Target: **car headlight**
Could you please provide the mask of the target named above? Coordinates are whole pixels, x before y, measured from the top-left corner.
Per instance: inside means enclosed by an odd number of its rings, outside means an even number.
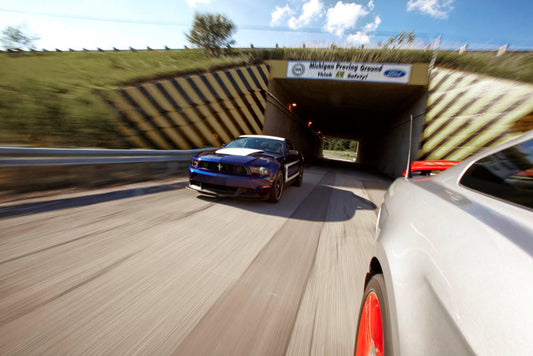
[[[192,166],[196,168],[198,167],[198,161],[197,159],[193,159],[192,162]]]
[[[249,167],[252,174],[252,175],[263,176],[267,176],[269,173],[267,168],[263,167]]]

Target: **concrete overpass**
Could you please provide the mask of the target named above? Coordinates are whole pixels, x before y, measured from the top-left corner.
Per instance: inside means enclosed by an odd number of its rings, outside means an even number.
[[[392,177],[399,176],[405,166],[408,147],[409,115],[415,116],[413,148],[419,159],[446,159],[461,160],[481,149],[498,144],[532,128],[533,96],[533,85],[440,68],[435,69],[428,76],[428,63],[391,64],[392,75],[385,80],[364,75],[384,73],[383,63],[314,62],[316,76],[294,74],[292,68],[299,64],[308,70],[311,62],[299,61],[271,61],[261,64],[146,82],[120,89],[107,100],[116,110],[120,130],[133,147],[165,149],[187,149],[221,145],[242,134],[268,134],[290,137],[300,146],[308,160],[321,156],[322,136],[359,140],[360,144],[358,161]],[[409,68],[405,75],[394,78],[394,68]],[[314,122],[309,129],[308,121]]]

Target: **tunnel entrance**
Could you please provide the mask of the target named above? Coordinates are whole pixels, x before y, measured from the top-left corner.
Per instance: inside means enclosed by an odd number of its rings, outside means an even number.
[[[417,150],[423,123],[427,97],[428,65],[419,63],[410,65],[398,64],[323,62],[299,61],[271,61],[271,72],[263,132],[267,134],[289,137],[300,147],[306,157],[311,160],[320,157],[322,153],[324,136],[358,141],[360,146],[358,161],[392,177],[400,176],[406,164],[409,138],[410,115],[415,116],[414,125],[413,150]],[[357,76],[358,71],[352,71],[351,78],[346,77],[351,73],[348,69],[357,67],[360,72],[362,68],[374,68],[395,76],[404,74],[400,81],[383,76],[384,80],[369,81]],[[313,63],[317,73],[323,75],[312,77],[298,74],[312,69]]]

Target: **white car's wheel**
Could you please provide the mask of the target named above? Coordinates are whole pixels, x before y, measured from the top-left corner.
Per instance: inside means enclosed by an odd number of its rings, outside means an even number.
[[[355,356],[362,356],[375,355],[380,356],[392,354],[390,347],[392,343],[388,314],[389,315],[386,299],[385,282],[382,274],[376,274],[371,278],[366,287],[360,309],[356,340]]]

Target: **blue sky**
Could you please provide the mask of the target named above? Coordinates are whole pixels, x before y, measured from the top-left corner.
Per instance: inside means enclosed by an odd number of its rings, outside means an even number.
[[[497,48],[507,43],[510,49],[533,49],[533,0],[374,0],[366,1],[294,0],[275,1],[271,0],[162,0],[141,1],[135,0],[25,0],[17,2],[0,0],[0,22],[2,28],[9,26],[20,26],[24,32],[40,37],[36,44],[36,48],[59,49],[129,48],[162,47],[181,48],[188,44],[183,33],[190,29],[195,12],[225,13],[239,28],[234,37],[238,47],[248,47],[253,43],[256,47],[293,46],[328,46],[334,43],[340,46],[357,46],[364,44],[371,47],[401,31],[415,31],[418,41],[417,46],[432,43],[437,35],[442,34],[442,47],[456,49],[467,42],[470,49],[486,49]]]

